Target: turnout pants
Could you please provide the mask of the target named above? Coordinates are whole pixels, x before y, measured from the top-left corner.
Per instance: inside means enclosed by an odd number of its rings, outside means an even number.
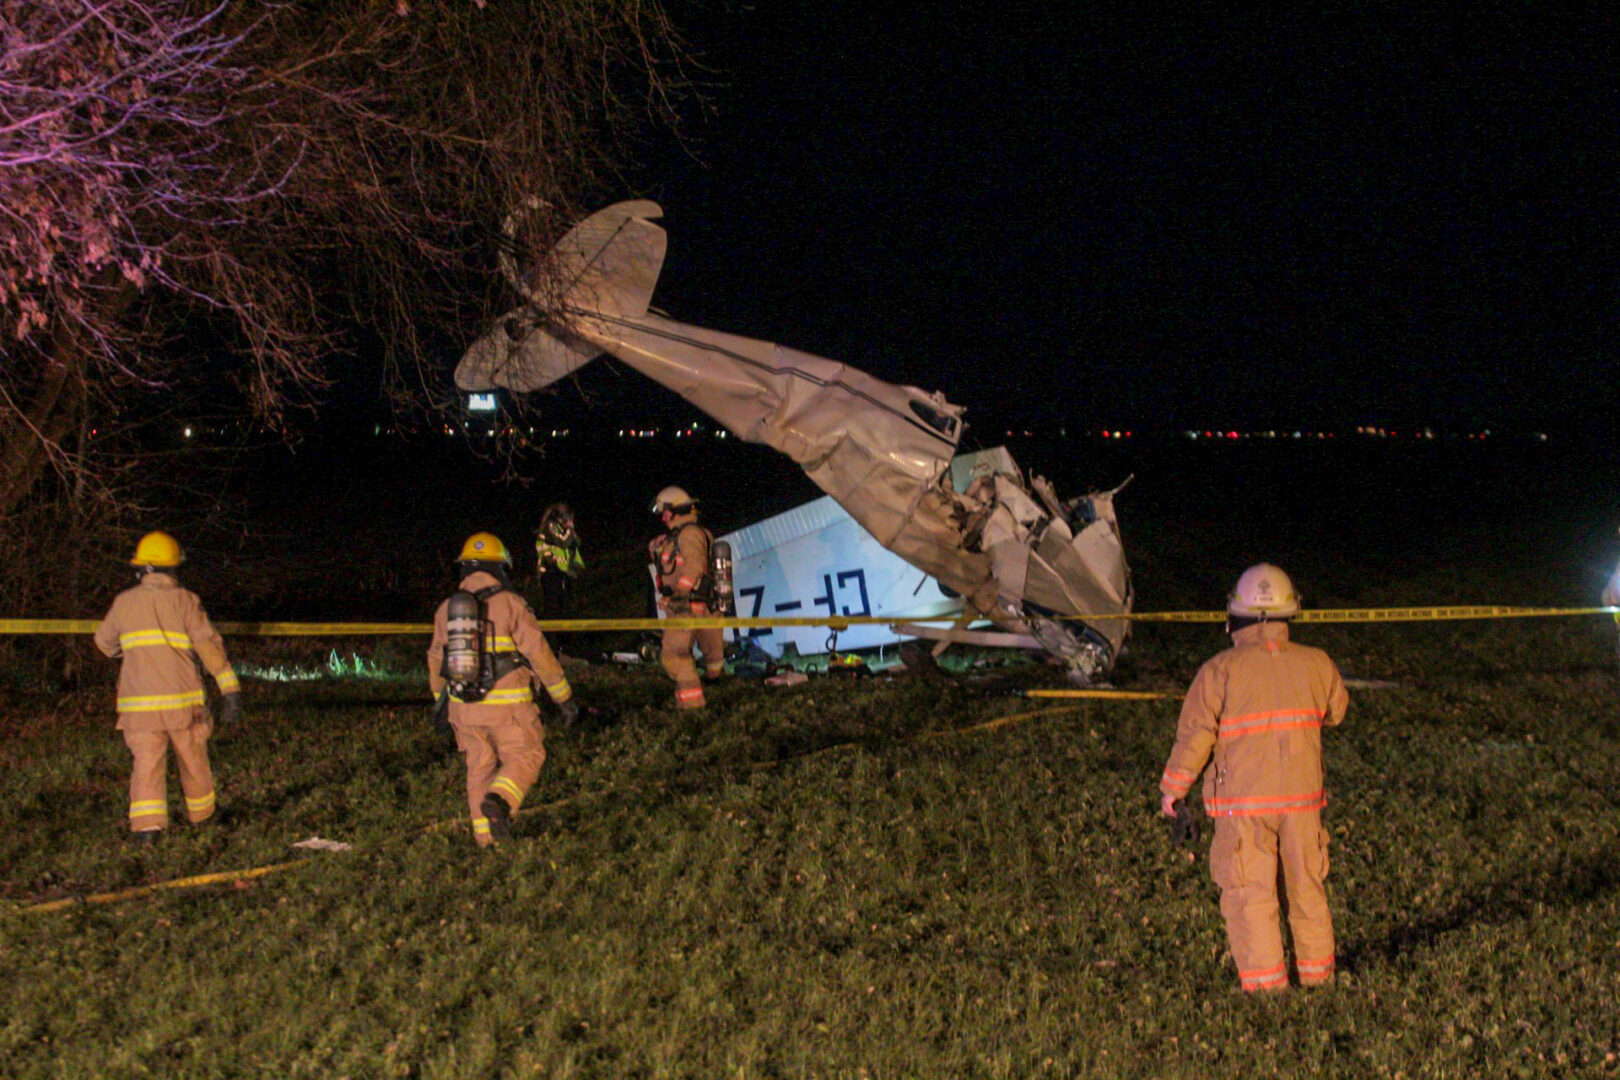
[[[510,719],[488,725],[458,721],[454,725],[458,747],[465,757],[467,769],[467,794],[475,841],[482,847],[493,843],[488,822],[480,808],[486,795],[493,794],[503,798],[513,812],[519,809],[528,791],[537,780],[544,762],[543,729],[536,715],[533,719]]]
[[[681,629],[668,629],[663,632],[661,656],[662,666],[676,682],[675,700],[678,708],[687,709],[703,707],[705,703],[704,693],[693,655],[694,641],[702,655],[705,673],[711,676],[719,675],[724,669],[724,647],[723,632],[719,627],[695,630]],[[695,610],[694,615],[706,614]]]
[[[134,758],[130,782],[129,826],[132,833],[165,828],[168,824],[167,789],[167,755],[170,745],[174,747],[189,822],[198,823],[208,820],[215,812],[216,796],[207,750],[211,724],[205,720],[177,729],[137,730],[123,729],[123,737]]]
[[[1221,906],[1233,955],[1244,991],[1285,990],[1289,981],[1281,931],[1277,878],[1280,865],[1286,893],[1297,975],[1302,986],[1320,985],[1332,979],[1335,965],[1334,939],[1324,883],[1328,872],[1327,833],[1321,828],[1319,811],[1247,817],[1217,817],[1210,855],[1210,872],[1221,893]]]

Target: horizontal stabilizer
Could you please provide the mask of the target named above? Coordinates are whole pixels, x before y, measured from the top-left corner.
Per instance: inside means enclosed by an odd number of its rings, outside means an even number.
[[[577,314],[636,319],[646,314],[667,252],[667,234],[649,219],[663,216],[658,204],[644,199],[616,203],[595,213],[574,226],[554,248],[552,270],[564,288],[563,305]]]
[[[455,380],[459,389],[470,392],[504,388],[517,393],[528,393],[552,384],[600,355],[602,351],[598,346],[571,336],[562,336],[535,324],[535,310],[526,306],[514,310],[501,317],[490,331],[473,343],[456,368]]]
[[[650,220],[663,214],[657,203],[637,199],[609,206],[575,225],[554,248],[543,279],[547,289],[532,290],[527,304],[501,316],[486,334],[473,343],[457,367],[455,377],[458,388],[469,391],[503,387],[518,393],[533,392],[564,377],[602,353],[602,349],[570,331],[571,320],[598,317],[637,318],[646,314],[666,254],[667,237],[663,229]],[[546,301],[548,297],[560,297],[560,309]]]

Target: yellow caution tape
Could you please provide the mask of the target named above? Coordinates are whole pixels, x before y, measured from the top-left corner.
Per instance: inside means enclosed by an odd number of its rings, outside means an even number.
[[[960,620],[960,614],[923,617],[893,616],[826,616],[818,618],[763,617],[751,618],[709,616],[697,617],[540,620],[541,629],[553,632],[615,631],[654,631],[666,629],[757,629],[822,625],[838,632],[860,624],[892,626],[902,622],[954,624]],[[1548,608],[1491,605],[1388,608],[1306,610],[1293,617],[1296,622],[1363,624],[1367,623],[1612,615],[1620,620],[1620,607],[1570,607]],[[216,624],[221,633],[244,636],[350,636],[427,635],[433,631],[430,623],[336,623],[230,622]],[[1222,611],[1170,611],[1059,617],[1066,621],[1100,623],[1116,620],[1181,623],[1221,623],[1229,617]],[[48,619],[0,619],[0,634],[93,634],[99,623],[89,620]]]
[[[1431,607],[1356,609],[1324,609],[1301,612],[1295,619],[1305,622],[1348,623],[1429,621],[1576,616],[1614,612],[1615,608],[1602,607],[1548,608],[1507,606],[1441,606]]]
[[[1307,609],[1292,617],[1294,622],[1337,623],[1409,622],[1510,618],[1579,616],[1616,613],[1619,609],[1612,607],[1534,607],[1491,605],[1458,605],[1391,608],[1343,609]],[[1138,612],[1114,616],[1062,617],[1068,621],[1100,622],[1115,618],[1144,622],[1220,623],[1230,617],[1224,611],[1168,611],[1164,612]]]
[[[13,634],[65,634],[94,633],[100,623],[95,621],[85,620],[50,619],[10,619],[0,621],[0,633]]]

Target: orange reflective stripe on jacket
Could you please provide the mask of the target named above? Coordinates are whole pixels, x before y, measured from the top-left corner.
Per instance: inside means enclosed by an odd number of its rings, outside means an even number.
[[[1259,796],[1247,795],[1225,797],[1218,795],[1206,795],[1205,803],[1207,812],[1213,816],[1256,816],[1300,812],[1322,808],[1326,803],[1325,790],[1319,789],[1313,792],[1296,794]]]
[[[1262,732],[1295,728],[1320,727],[1326,714],[1325,710],[1305,709],[1276,709],[1219,719],[1218,738],[1233,738]]]
[[[1196,779],[1197,775],[1176,769],[1168,768],[1164,771],[1161,781],[1161,787],[1167,793],[1179,798],[1185,796],[1190,790]]]

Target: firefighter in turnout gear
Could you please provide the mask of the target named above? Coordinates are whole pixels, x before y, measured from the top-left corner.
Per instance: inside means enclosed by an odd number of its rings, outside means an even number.
[[[466,789],[475,842],[483,848],[510,836],[510,821],[537,779],[545,759],[544,732],[531,683],[537,680],[558,707],[565,727],[578,713],[569,684],[526,602],[509,587],[510,556],[503,542],[487,531],[469,537],[455,562],[460,576],[459,590],[437,608],[427,659],[430,690],[448,705],[448,719],[467,767]]]
[[[1290,985],[1280,926],[1277,887],[1279,863],[1285,887],[1298,983],[1307,987],[1332,981],[1335,968],[1335,944],[1324,882],[1328,872],[1328,837],[1319,820],[1326,801],[1321,750],[1321,727],[1342,722],[1349,700],[1338,668],[1323,650],[1291,642],[1288,621],[1300,608],[1290,578],[1274,565],[1260,564],[1245,570],[1229,600],[1227,629],[1233,646],[1205,662],[1192,682],[1180,714],[1177,737],[1160,781],[1161,811],[1172,818],[1207,763],[1203,789],[1204,808],[1215,824],[1209,870],[1219,889],[1230,948],[1244,991],[1284,990]]]
[[[697,522],[696,500],[679,487],[667,487],[659,492],[651,508],[667,530],[648,545],[659,610],[672,617],[703,616],[715,614],[716,590],[711,562],[714,542],[712,534]],[[676,683],[675,700],[678,709],[695,709],[705,706],[703,685],[693,656],[694,641],[701,653],[705,678],[715,679],[724,674],[724,643],[721,628],[667,629],[662,633],[661,664]]]
[[[179,544],[167,533],[153,531],[141,539],[129,564],[136,568],[137,584],[118,595],[94,635],[95,645],[108,657],[122,659],[117,695],[118,727],[133,755],[130,789],[129,827],[137,842],[153,843],[168,825],[167,760],[169,747],[175,750],[188,820],[195,825],[208,822],[216,813],[216,791],[206,746],[213,727],[206,703],[202,671],[212,676],[223,696],[219,719],[230,724],[241,720],[240,683],[228,660],[223,642],[196,594],[180,586],[175,572],[185,557]]]

